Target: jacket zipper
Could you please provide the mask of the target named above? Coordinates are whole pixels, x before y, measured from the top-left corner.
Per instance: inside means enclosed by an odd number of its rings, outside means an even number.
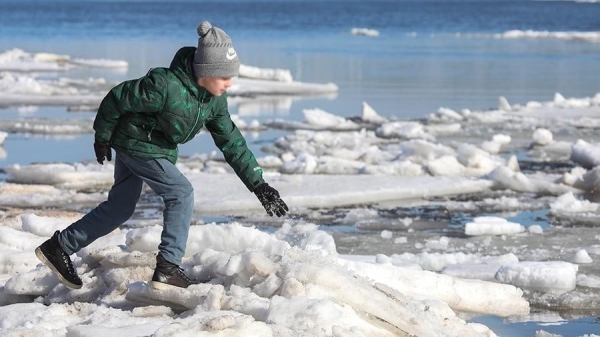
[[[199,106],[199,110],[197,114],[196,119],[193,126],[186,137],[183,142],[184,143],[189,139],[197,125],[198,122],[204,105],[204,95],[201,96],[203,97],[199,97],[199,101],[200,105]]]
[[[155,126],[153,125],[150,126],[150,130],[146,130],[146,124],[145,126],[144,124],[143,129],[147,131],[147,135],[148,141],[151,141],[152,140],[151,135],[152,131],[154,130]]]

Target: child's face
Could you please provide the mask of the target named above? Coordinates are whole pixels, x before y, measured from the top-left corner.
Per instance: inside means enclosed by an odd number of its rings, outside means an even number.
[[[204,88],[215,96],[220,96],[231,86],[232,82],[232,77],[202,77],[195,79],[198,85]]]

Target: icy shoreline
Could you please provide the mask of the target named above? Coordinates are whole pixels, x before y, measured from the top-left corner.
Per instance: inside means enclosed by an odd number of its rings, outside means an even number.
[[[39,333],[85,336],[109,333],[167,336],[174,332],[239,335],[291,336],[312,335],[355,336],[419,335],[492,336],[496,334],[481,324],[466,323],[460,314],[529,317],[529,309],[599,310],[600,270],[592,263],[600,253],[600,237],[591,228],[577,228],[582,222],[595,224],[600,218],[598,203],[585,197],[597,188],[598,138],[595,131],[600,124],[600,96],[566,99],[557,93],[552,101],[512,105],[501,97],[498,109],[482,111],[440,109],[424,119],[407,121],[385,118],[364,102],[361,116],[346,118],[318,109],[305,110],[301,123],[277,119],[262,123],[233,116],[241,130],[288,130],[288,134],[263,147],[266,155],[258,158],[268,181],[278,188],[293,212],[284,219],[267,219],[255,197],[247,191],[217,154],[200,154],[180,159],[178,165],[195,187],[196,210],[184,266],[194,278],[211,281],[185,290],[159,292],[148,287],[160,231],[160,211],[155,204],[117,230],[76,254],[76,265],[86,285],[76,292],[65,288],[33,255],[34,247],[81,216],[81,212],[103,200],[112,181],[112,164],[101,166],[94,163],[47,163],[5,166],[6,181],[0,183],[0,254],[3,283],[0,316],[10,331],[30,331],[25,317],[37,316]],[[435,206],[448,212],[468,212],[473,219],[454,225],[456,236],[419,229],[420,215],[410,217],[390,216],[398,203]],[[91,132],[87,120],[55,121],[33,119],[0,122],[0,139],[21,133],[35,133],[52,136]],[[330,216],[332,225],[348,225],[371,235],[348,235],[350,240],[373,240],[374,255],[340,254],[333,234],[309,219]],[[507,220],[511,212],[544,208],[554,221],[566,222],[568,226],[549,227]],[[275,87],[294,83],[284,80],[271,80],[259,93],[282,94]],[[80,93],[68,94],[69,104],[89,105]],[[43,83],[6,75],[24,83],[29,93]],[[101,90],[102,81],[90,81],[85,90]],[[0,96],[2,105],[14,104],[16,95]],[[41,105],[54,104],[57,95],[39,99]],[[227,220],[204,223],[202,217],[210,215]],[[256,222],[271,227],[267,232],[255,226]]]

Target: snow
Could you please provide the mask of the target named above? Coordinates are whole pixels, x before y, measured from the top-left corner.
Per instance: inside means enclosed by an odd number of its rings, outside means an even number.
[[[473,222],[470,222],[465,225],[465,235],[496,235],[513,234],[520,233],[525,231],[525,227],[520,224],[508,221],[506,219],[494,217],[477,217],[473,219]]]
[[[528,303],[522,299],[520,290],[512,286],[480,281],[463,281],[429,272],[422,272],[415,283],[414,270],[354,261],[351,256],[341,256],[330,249],[319,247],[319,240],[296,241],[293,246],[285,240],[287,229],[270,234],[237,223],[192,226],[183,267],[194,277],[210,281],[187,289],[159,291],[150,288],[147,281],[151,276],[155,251],[161,228],[156,226],[118,230],[100,239],[77,254],[75,264],[86,285],[81,290],[68,290],[34,257],[33,248],[47,238],[29,232],[39,228],[58,229],[66,224],[60,218],[24,214],[21,228],[2,227],[2,259],[6,266],[15,266],[10,270],[3,270],[4,274],[12,273],[4,284],[2,303],[13,310],[3,313],[3,330],[34,328],[43,333],[65,333],[87,336],[104,332],[167,335],[177,327],[184,333],[201,330],[250,336],[256,333],[267,335],[281,333],[293,335],[299,331],[314,334],[336,330],[352,330],[367,335],[393,335],[396,330],[422,335],[439,334],[449,327],[456,331],[455,336],[479,336],[477,330],[456,316],[450,308],[507,315],[529,312]],[[388,323],[383,327],[358,313],[365,312]],[[302,234],[307,238],[319,235],[319,230],[314,227]],[[8,304],[40,296],[41,302]],[[476,286],[484,296],[468,295]],[[23,320],[24,313],[37,317],[37,321]],[[496,297],[494,303],[487,305],[478,301]],[[430,293],[427,288],[434,284],[440,293]],[[451,302],[446,294],[451,290],[457,293]],[[414,292],[410,297],[406,293],[407,281]],[[171,311],[188,311],[180,318]],[[45,311],[43,304],[51,305]]]
[[[458,33],[454,36],[461,37],[469,37],[467,38],[475,37],[484,38],[507,39],[548,39],[571,40],[575,40],[594,43],[600,42],[600,32],[594,31],[589,31],[585,32],[579,31],[546,31],[524,30],[510,30],[501,33],[491,34],[462,34]],[[574,2],[598,2],[598,0],[577,0]]]
[[[584,249],[579,249],[574,255],[571,261],[574,263],[583,264],[592,263],[593,261],[586,250]]]
[[[362,28],[352,28],[350,32],[351,32],[352,35],[359,35],[372,37],[376,37],[380,35],[379,31],[375,30],[376,29]]]
[[[293,82],[292,76],[290,71],[286,69],[264,69],[250,66],[242,64],[239,69],[239,76],[243,78],[253,78],[258,79],[273,80],[283,82]]]
[[[524,31],[520,30],[511,30],[503,33],[494,35],[495,37],[500,38],[514,39],[519,38],[550,38],[572,40],[581,40],[593,42],[600,42],[600,33],[596,32],[558,32],[538,31],[528,30]]]
[[[364,101],[361,116],[349,119],[318,108],[304,110],[302,122],[275,119],[262,123],[233,116],[242,130],[280,129],[290,131],[265,147],[268,154],[258,159],[265,171],[265,179],[280,191],[292,214],[280,219],[267,218],[258,200],[244,186],[217,154],[197,155],[180,159],[177,165],[195,187],[195,214],[182,267],[201,283],[186,289],[156,291],[149,286],[161,230],[160,211],[141,209],[147,216],[133,220],[72,256],[85,285],[80,290],[69,290],[32,254],[36,246],[81,217],[84,211],[104,200],[112,181],[113,163],[61,163],[13,164],[2,168],[6,178],[0,185],[0,320],[0,335],[95,336],[109,334],[129,336],[383,336],[496,336],[486,325],[465,322],[464,315],[527,316],[532,306],[598,309],[600,272],[593,262],[600,253],[600,237],[591,227],[547,227],[513,218],[514,212],[544,210],[560,221],[595,223],[600,219],[597,203],[584,197],[597,188],[600,156],[592,136],[600,124],[600,96],[568,99],[557,93],[551,101],[512,105],[503,97],[498,109],[482,111],[440,109],[424,120],[404,121],[382,116]],[[116,60],[80,60],[65,56],[14,50],[0,54],[0,104],[21,105],[24,116],[36,105],[95,105],[112,84],[100,79],[80,81],[65,78],[54,81],[35,76],[32,71],[68,71],[70,67],[124,67]],[[247,68],[246,78],[236,78],[232,91],[241,102],[247,94],[290,95],[336,92],[335,84],[296,83],[276,69]],[[0,146],[11,134],[28,132],[60,136],[91,132],[88,120],[49,121],[35,118],[16,122],[0,121]],[[445,221],[441,210],[438,222],[399,212],[397,206],[443,206],[446,212],[467,212],[467,217]],[[526,170],[525,156],[537,164],[570,162],[574,166],[564,171]],[[340,251],[345,239],[353,242],[353,249],[372,239],[368,254]],[[347,233],[329,231],[315,220],[330,216],[330,224],[351,227]]]
[[[513,284],[525,288],[534,289],[546,292],[550,292],[563,293],[575,289],[577,266],[567,262],[559,261],[538,262],[527,261],[514,264],[508,264],[501,266],[494,277],[500,282]]]
[[[559,214],[560,213],[578,213],[595,212],[598,208],[598,204],[591,202],[587,200],[578,200],[572,192],[569,192],[558,197],[550,206],[551,212]]]
[[[66,79],[49,80],[38,76],[34,72],[67,71],[82,67],[91,68],[99,67],[117,70],[129,67],[127,62],[118,60],[70,58],[70,56],[44,53],[31,53],[18,49],[12,49],[0,54],[0,101],[5,105],[98,105],[108,90],[118,83],[109,83],[104,79],[98,79],[90,78],[86,80],[74,81]],[[335,94],[338,90],[337,86],[332,83],[322,84],[293,81],[288,70],[276,69],[263,69],[244,65],[240,70],[240,76],[228,90],[229,96],[278,95],[312,95]]]

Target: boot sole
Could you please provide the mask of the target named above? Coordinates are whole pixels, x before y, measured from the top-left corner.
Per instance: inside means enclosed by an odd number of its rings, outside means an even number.
[[[152,281],[152,288],[156,290],[163,290],[182,289],[187,289],[185,288],[169,284],[156,281]]]
[[[79,289],[83,286],[82,285],[78,285],[71,282],[65,279],[58,271],[54,266],[46,257],[41,250],[39,246],[35,250],[35,254],[40,261],[44,263],[47,267],[49,267],[62,283],[68,287],[74,289]]]
[[[185,289],[185,288],[172,285],[173,284],[164,283],[156,281],[152,281],[152,288],[156,289],[157,290],[161,290],[180,289]]]

